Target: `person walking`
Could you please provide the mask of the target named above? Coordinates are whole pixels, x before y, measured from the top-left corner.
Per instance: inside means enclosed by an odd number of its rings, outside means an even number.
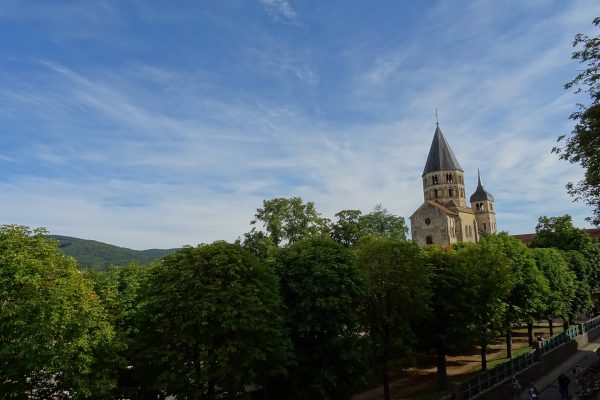
[[[532,381],[528,389],[529,399],[532,400],[537,400],[538,396],[538,392]]]
[[[563,373],[562,372],[558,378],[558,381],[559,391],[563,399],[566,399],[568,396],[568,387],[570,383],[570,379]]]
[[[582,369],[579,363],[576,363],[574,367],[573,368],[573,376],[574,374],[576,384],[580,385],[579,378],[579,377],[582,371]]]
[[[521,391],[522,388],[519,381],[516,377],[517,376],[513,376],[511,382],[511,396],[512,394],[511,400],[515,400],[519,399],[519,395]]]

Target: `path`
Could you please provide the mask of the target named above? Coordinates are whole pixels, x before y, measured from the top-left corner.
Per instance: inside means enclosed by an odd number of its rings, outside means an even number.
[[[535,381],[535,385],[540,394],[537,400],[562,400],[558,390],[558,377],[561,373],[565,373],[572,383],[569,386],[569,394],[573,394],[580,388],[577,384],[572,370],[576,363],[579,363],[582,371],[589,367],[597,358],[596,351],[600,346],[600,338],[597,338],[580,349],[570,357],[559,364],[551,371],[544,376]],[[528,396],[526,390],[529,385],[526,381],[521,383],[525,390],[521,397],[521,400],[527,400]]]

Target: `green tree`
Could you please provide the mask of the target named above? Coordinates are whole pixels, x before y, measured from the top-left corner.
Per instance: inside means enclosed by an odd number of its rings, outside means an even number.
[[[330,231],[332,239],[347,247],[352,247],[358,242],[360,238],[367,236],[375,236],[406,240],[406,236],[408,231],[404,218],[392,214],[379,203],[373,211],[363,216],[360,210],[342,210],[335,215],[336,221],[331,224]]]
[[[391,360],[397,359],[407,354],[416,342],[416,338],[413,334],[413,327],[419,322],[424,320],[429,311],[428,305],[430,296],[429,275],[424,256],[419,246],[411,242],[396,239],[376,237],[368,237],[359,242],[357,250],[359,265],[366,284],[365,303],[364,307],[369,340],[375,364],[380,366],[384,389],[384,400],[390,400],[389,381],[390,376],[389,365]]]
[[[514,281],[509,260],[494,246],[489,243],[483,242],[478,244],[466,244],[457,252],[458,262],[466,264],[461,268],[469,268],[472,280],[470,282],[473,308],[476,318],[473,326],[474,332],[481,350],[481,364],[482,370],[487,370],[487,348],[490,342],[501,334],[505,325],[505,315],[508,307],[506,300],[514,285]]]
[[[258,209],[255,215],[255,219],[251,221],[251,225],[261,224],[265,231],[264,235],[269,237],[272,242],[275,246],[279,246],[283,244],[290,244],[307,237],[324,236],[327,234],[328,226],[328,221],[320,216],[312,202],[303,203],[302,199],[298,197],[290,198],[276,198],[263,201],[263,207]],[[254,227],[249,234],[251,238],[258,230]]]
[[[287,308],[286,323],[294,348],[295,362],[287,381],[282,382],[282,387],[287,389],[287,393],[281,393],[278,398],[301,399],[348,399],[361,373],[361,351],[359,347],[359,313],[364,287],[353,253],[333,240],[321,238],[309,238],[282,249],[277,254],[275,268],[280,278],[282,298]]]
[[[143,387],[184,399],[246,398],[245,387],[252,384],[265,386],[274,377],[283,376],[290,353],[290,344],[282,328],[282,312],[276,277],[271,270],[238,245],[220,242],[184,248],[164,258],[161,263],[152,267],[143,288],[142,303],[139,309],[140,331],[136,338],[134,368],[137,377],[144,382]]]
[[[3,398],[39,399],[60,398],[67,392],[74,398],[102,398],[115,384],[108,371],[101,366],[104,355],[112,346],[114,332],[88,280],[78,272],[75,260],[64,255],[58,248],[57,242],[46,237],[43,229],[31,230],[23,226],[0,226],[0,335],[2,342],[0,349],[0,380]]]
[[[598,289],[600,277],[600,244],[583,229],[575,227],[569,214],[557,217],[539,217],[535,235],[530,247],[551,247],[569,252],[577,251],[584,257],[585,261],[576,256],[564,256],[571,270],[576,273],[578,287],[576,293],[578,297],[574,302],[573,312],[585,311],[589,303],[592,289]]]
[[[457,252],[450,248],[444,249],[434,246],[425,248],[425,252],[431,273],[431,290],[433,294],[430,300],[429,306],[431,310],[430,317],[421,325],[420,340],[422,346],[427,349],[433,348],[437,356],[437,381],[440,388],[447,388],[447,374],[446,355],[468,349],[474,344],[474,333],[472,328],[477,320],[477,316],[474,302],[477,294],[476,276],[472,273],[470,264],[460,261]]]
[[[564,250],[575,250],[584,252],[597,243],[593,238],[589,236],[585,230],[578,228],[573,225],[572,218],[568,215],[556,217],[543,216],[538,218],[538,223],[536,226],[536,234],[531,243],[531,247],[540,247],[544,248],[551,247]]]
[[[514,285],[505,300],[506,310],[504,321],[505,334],[508,358],[512,358],[512,328],[514,324],[524,322],[528,324],[529,340],[531,346],[533,342],[533,321],[543,313],[545,306],[545,300],[549,291],[548,283],[544,275],[538,268],[527,247],[519,240],[503,232],[495,235],[485,235],[481,242],[494,247],[508,259],[514,281]]]
[[[140,384],[132,374],[131,366],[135,357],[132,347],[134,338],[139,334],[140,327],[136,318],[141,302],[141,289],[150,269],[135,263],[125,266],[110,266],[106,272],[90,270],[84,271],[94,283],[94,289],[108,315],[115,332],[113,351],[106,363],[106,367],[113,372],[117,382],[117,386],[111,393],[110,398],[135,398]]]
[[[593,306],[592,295],[592,290],[589,284],[594,284],[591,265],[587,258],[580,252],[575,250],[570,250],[568,251],[563,251],[562,254],[570,269],[575,275],[575,294],[570,306],[571,314],[572,316],[576,313],[583,313],[590,310]],[[569,320],[570,321],[574,320],[570,315]]]
[[[549,291],[546,300],[546,318],[549,323],[550,335],[553,335],[553,326],[552,322],[554,318],[559,318],[568,319],[571,311],[570,306],[573,300],[575,293],[575,275],[569,268],[567,263],[559,250],[552,248],[532,248],[530,250],[539,268],[546,278],[549,284]]]
[[[387,209],[383,208],[381,204],[378,204],[373,211],[359,218],[360,230],[360,236],[369,236],[369,235],[386,237],[405,240],[408,232],[408,228],[403,217],[397,216],[389,213]]]
[[[586,67],[570,82],[565,85],[565,89],[576,88],[575,93],[588,93],[592,101],[588,104],[577,104],[577,109],[569,118],[576,122],[570,136],[565,140],[563,147],[555,147],[552,151],[559,154],[560,158],[572,163],[580,164],[585,170],[584,178],[576,183],[571,182],[567,184],[568,193],[576,200],[583,200],[589,205],[593,207],[593,217],[588,219],[595,225],[600,225],[600,78],[600,36],[590,37],[579,33],[575,38],[573,45],[576,49],[571,57]],[[596,17],[592,22],[596,27],[600,27],[600,17]],[[558,141],[564,140],[565,136],[559,136]]]
[[[330,230],[332,239],[346,247],[350,247],[354,246],[362,235],[361,230],[360,219],[362,214],[360,210],[343,210],[335,214],[336,220],[331,226]]]
[[[265,260],[272,256],[277,248],[270,237],[265,232],[254,229],[244,234],[243,239],[239,238],[236,240],[236,244],[239,244],[245,249],[260,259]]]

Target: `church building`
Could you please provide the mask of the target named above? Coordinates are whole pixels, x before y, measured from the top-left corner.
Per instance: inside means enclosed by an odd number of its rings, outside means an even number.
[[[464,172],[441,131],[438,122],[422,176],[424,203],[410,216],[412,237],[413,241],[421,245],[430,244],[447,245],[458,242],[478,242],[481,235],[496,233],[496,222],[493,196],[483,188],[478,171],[478,185],[475,191],[470,197],[470,208],[466,202],[464,179]]]

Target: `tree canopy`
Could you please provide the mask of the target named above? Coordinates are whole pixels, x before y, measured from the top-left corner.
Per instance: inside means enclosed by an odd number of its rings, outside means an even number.
[[[391,360],[399,358],[410,352],[416,341],[413,331],[417,323],[423,321],[429,313],[429,301],[431,293],[429,283],[429,273],[423,252],[418,245],[402,240],[379,237],[367,237],[360,241],[357,250],[359,265],[366,284],[366,292],[364,298],[364,307],[370,347],[376,365],[381,366],[384,388],[384,399],[389,400],[390,396],[389,385],[389,364]]]
[[[142,304],[139,310],[140,328],[133,365],[142,387],[183,398],[206,399],[246,397],[245,387],[249,385],[267,385],[273,377],[284,375],[290,353],[289,342],[283,330],[282,312],[276,279],[271,270],[238,245],[221,242],[184,248],[168,256],[159,264],[151,268],[142,293]]]
[[[29,230],[26,226],[0,226],[0,335],[2,342],[0,349],[0,383],[3,395],[9,398],[26,398],[43,399],[54,398],[68,392],[79,398],[101,398],[116,384],[109,371],[101,367],[102,356],[112,345],[114,332],[106,314],[92,288],[92,283],[77,271],[75,260],[64,255],[58,248],[57,242],[46,237],[44,230]]]
[[[574,79],[565,85],[565,89],[575,88],[575,93],[587,93],[591,100],[588,104],[577,104],[577,111],[573,112],[569,118],[576,122],[570,136],[563,135],[559,137],[558,142],[564,141],[563,147],[554,147],[553,152],[559,154],[560,158],[572,163],[581,165],[584,169],[584,177],[581,181],[574,183],[570,181],[567,185],[568,192],[576,200],[582,200],[593,207],[593,216],[588,219],[595,225],[600,225],[600,78],[600,36],[591,37],[581,34],[577,34],[573,43],[576,49],[572,55],[573,59],[584,65],[584,69],[576,75]],[[600,29],[600,17],[596,17],[592,23]]]
[[[363,297],[364,287],[354,256],[351,251],[330,239],[318,238],[308,238],[280,250],[276,257],[275,268],[280,279],[281,295],[286,308],[286,326],[293,344],[294,354],[294,365],[291,369],[287,382],[282,382],[284,393],[278,398],[303,399],[347,399],[361,375],[361,353],[359,348],[360,318],[360,308]]]
[[[408,230],[404,218],[392,214],[379,203],[370,213],[363,215],[360,210],[343,210],[335,214],[336,219],[331,225],[330,230],[330,234],[333,239],[344,246],[349,247],[356,245],[360,238],[367,236],[376,236],[396,239],[405,240]]]
[[[531,252],[539,268],[547,279],[549,286],[549,292],[545,300],[546,306],[546,318],[549,320],[556,318],[563,318],[568,319],[571,312],[571,306],[575,293],[575,274],[570,270],[568,265],[560,251],[553,248],[533,248]]]
[[[304,203],[300,197],[294,197],[290,198],[276,198],[263,201],[263,206],[256,211],[255,219],[251,221],[251,225],[262,225],[265,233],[262,237],[268,237],[276,247],[284,244],[290,244],[308,237],[319,236],[323,236],[327,233],[328,227],[328,221],[318,213],[313,202]],[[252,236],[258,231],[255,227],[248,235]]]

